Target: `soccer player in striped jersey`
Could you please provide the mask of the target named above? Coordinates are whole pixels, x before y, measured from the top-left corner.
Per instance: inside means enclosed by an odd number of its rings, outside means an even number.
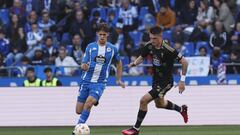
[[[121,81],[122,71],[122,63],[120,59],[120,56],[116,47],[112,44],[108,42],[107,43],[107,38],[109,35],[109,29],[106,23],[100,23],[97,28],[97,35],[98,39],[96,42],[90,43],[87,47],[82,61],[81,68],[83,71],[82,78],[81,76],[82,81],[80,86],[78,98],[77,100],[76,111],[77,114],[81,114],[79,119],[78,124],[86,122],[89,116],[91,108],[98,103],[99,100],[102,95],[106,85],[108,76],[109,76],[110,66],[113,60],[116,61],[116,65],[117,69],[116,76],[117,77],[116,82],[119,85],[123,88],[125,88],[125,84]]]

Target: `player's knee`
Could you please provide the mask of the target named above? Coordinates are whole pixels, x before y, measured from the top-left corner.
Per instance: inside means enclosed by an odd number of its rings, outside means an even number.
[[[90,101],[88,102],[86,102],[84,106],[84,109],[86,109],[90,110],[94,104],[94,102]]]
[[[163,107],[159,104],[155,104],[155,107],[157,108],[161,108]]]
[[[76,114],[80,115],[82,111],[80,110],[76,110]]]
[[[142,106],[146,106],[148,103],[146,99],[142,98],[141,97],[140,104]]]

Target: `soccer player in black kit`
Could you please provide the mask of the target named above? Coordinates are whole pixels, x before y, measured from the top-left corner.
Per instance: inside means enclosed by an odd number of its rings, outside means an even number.
[[[186,124],[188,121],[187,106],[185,105],[179,106],[175,104],[168,100],[163,99],[165,95],[173,86],[173,74],[172,76],[174,62],[175,60],[179,61],[182,65],[182,73],[181,78],[178,84],[179,89],[179,93],[182,93],[185,89],[185,77],[187,70],[188,64],[185,58],[173,48],[168,44],[168,42],[162,39],[162,29],[157,26],[151,28],[149,33],[150,35],[150,41],[142,48],[140,52],[140,56],[133,62],[129,64],[129,67],[133,67],[139,65],[143,60],[149,53],[152,57],[153,71],[153,77],[152,90],[151,90],[141,98],[140,102],[140,106],[138,114],[136,123],[132,128],[121,131],[125,135],[138,135],[141,124],[145,117],[147,113],[147,107],[150,102],[154,101],[157,108],[163,108],[171,110],[175,110],[181,114]]]

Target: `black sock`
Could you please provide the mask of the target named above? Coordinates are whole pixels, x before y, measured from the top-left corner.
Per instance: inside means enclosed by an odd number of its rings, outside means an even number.
[[[168,101],[167,106],[164,108],[171,110],[177,110],[175,111],[179,112],[181,111],[181,107],[175,104],[170,101]]]
[[[137,119],[136,123],[134,127],[136,128],[140,128],[141,124],[144,119],[146,115],[147,111],[145,111],[139,110]]]

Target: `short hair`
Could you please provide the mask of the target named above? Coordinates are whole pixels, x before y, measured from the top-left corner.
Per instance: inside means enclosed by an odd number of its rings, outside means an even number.
[[[29,67],[28,69],[27,67],[27,72],[30,71],[35,72],[35,69],[33,67]]]
[[[156,35],[161,34],[163,30],[162,29],[162,28],[158,26],[153,26],[155,27],[150,28],[150,33],[154,35]]]
[[[44,73],[48,72],[52,72],[52,69],[50,67],[46,67],[44,70]]]
[[[97,32],[101,31],[108,32],[110,31],[108,25],[105,23],[99,23],[97,26],[97,31],[96,29]]]

